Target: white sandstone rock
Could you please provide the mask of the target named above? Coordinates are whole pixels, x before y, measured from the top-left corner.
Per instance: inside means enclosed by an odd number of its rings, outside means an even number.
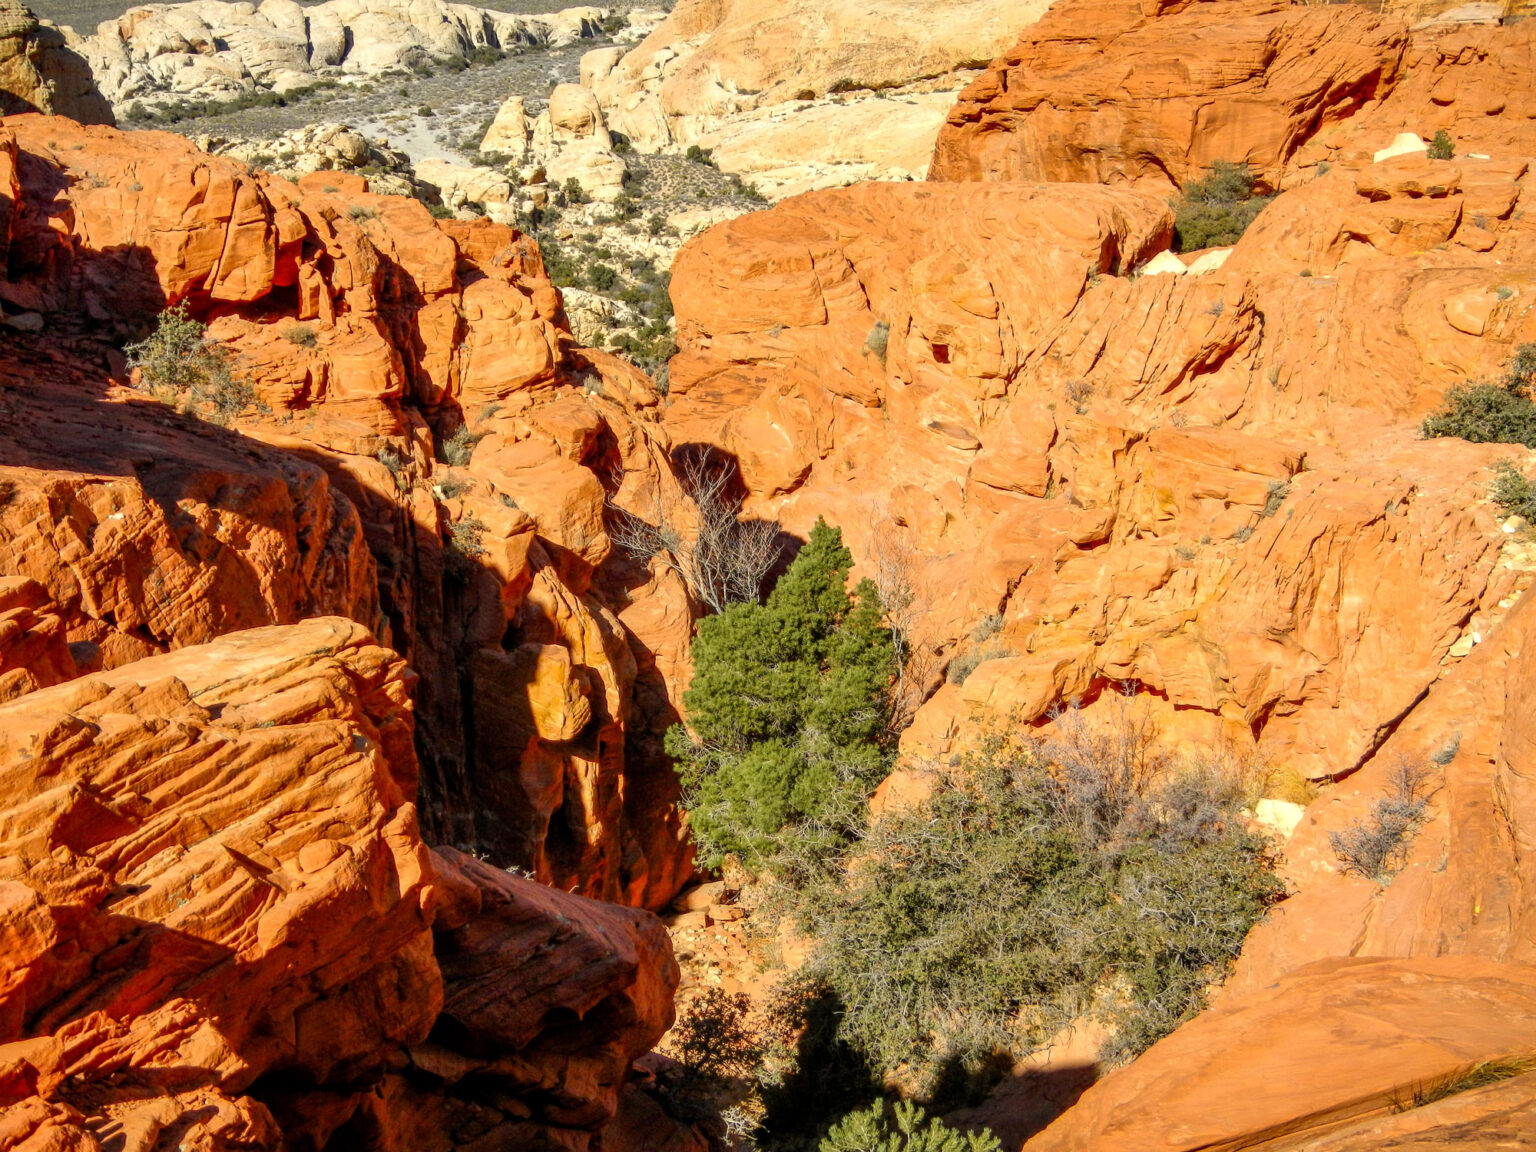
[[[1375,162],[1380,162],[1399,156],[1428,151],[1428,144],[1414,132],[1405,132],[1397,135],[1387,147],[1375,152],[1373,158]]]

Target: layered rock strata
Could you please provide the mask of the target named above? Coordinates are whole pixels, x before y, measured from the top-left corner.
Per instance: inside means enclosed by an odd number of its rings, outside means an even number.
[[[669,1025],[677,968],[655,917],[562,893],[451,852],[430,854],[417,832],[410,676],[401,660],[350,620],[327,617],[243,632],[32,692],[0,708],[0,941],[6,942],[0,980],[0,1138],[11,1148],[197,1147],[211,1149],[453,1149],[473,1146],[599,1148],[630,1065]]]

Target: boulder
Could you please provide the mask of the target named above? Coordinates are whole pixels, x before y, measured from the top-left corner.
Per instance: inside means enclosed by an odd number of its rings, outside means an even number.
[[[512,163],[520,163],[527,157],[530,134],[523,98],[513,94],[499,108],[478,149],[482,154],[508,157]]]
[[[89,64],[66,41],[58,28],[41,23],[21,0],[0,0],[0,115],[36,112],[65,116],[84,124],[114,124],[113,111],[98,89]]]

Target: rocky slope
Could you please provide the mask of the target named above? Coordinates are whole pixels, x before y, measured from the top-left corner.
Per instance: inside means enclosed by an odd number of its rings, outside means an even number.
[[[1354,8],[1286,8],[1240,1],[1146,9],[1064,0],[960,98],[935,149],[935,182],[816,193],[720,226],[683,249],[674,268],[680,346],[664,420],[675,440],[716,444],[740,461],[755,511],[802,533],[819,514],[844,527],[864,571],[909,594],[936,688],[902,738],[909,765],[953,755],[994,725],[1047,722],[1053,708],[1125,685],[1149,702],[1167,739],[1189,750],[1259,757],[1274,773],[1330,781],[1285,849],[1291,898],[1254,932],[1216,1006],[1087,1093],[1029,1148],[1436,1148],[1453,1139],[1514,1147],[1531,1132],[1529,910],[1523,897],[1529,606],[1536,548],[1487,498],[1498,461],[1531,471],[1526,449],[1419,438],[1418,423],[1455,383],[1496,377],[1519,345],[1536,340],[1536,252],[1525,202],[1529,195],[1528,24],[1421,28]],[[1167,193],[1217,159],[1246,160],[1284,190],[1234,247],[1189,268],[1171,253]],[[1404,870],[1386,882],[1349,874],[1329,837],[1369,822],[1404,764],[1425,765],[1429,815]],[[1039,1127],[1037,1101],[1003,1095],[974,1116],[1020,1141]],[[1457,158],[1375,157],[1405,131],[1425,136],[1448,130]],[[1472,1091],[1466,1073],[1485,1064],[1507,1079]]]
[[[546,15],[520,16],[438,0],[335,0],[305,8],[289,0],[266,0],[259,7],[215,1],[211,3],[153,4],[136,8],[72,39],[71,47],[87,61],[104,96],[122,112],[133,102],[147,108],[190,96],[205,100],[225,100],[262,89],[281,94],[328,80],[367,78],[445,63],[463,64],[478,49],[502,50],[517,44],[565,44],[593,34],[607,10],[595,7],[573,8]]]
[[[602,509],[672,482],[649,381],[610,358],[576,352],[532,240],[488,223],[434,222],[419,202],[364,194],[361,179],[322,174],[299,187],[199,153],[174,136],[76,128],[63,121],[12,119],[6,154],[14,201],[4,298],[59,334],[79,315],[97,332],[133,333],[165,306],[183,303],[208,320],[266,414],[239,422],[247,440],[180,418],[68,365],[46,365],[46,348],[27,352],[51,391],[14,391],[18,467],[7,469],[5,576],[30,577],[50,592],[50,612],[107,667],[255,624],[286,623],[316,611],[349,613],[395,645],[422,677],[419,694],[424,823],[439,842],[461,844],[593,895],[659,906],[687,879],[689,862],[671,806],[676,787],[656,745],[674,714],[668,694],[691,620],[684,588],[611,556]]]

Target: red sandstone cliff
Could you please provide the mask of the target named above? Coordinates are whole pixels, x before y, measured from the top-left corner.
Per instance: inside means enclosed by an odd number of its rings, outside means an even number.
[[[0,511],[0,575],[31,578],[49,594],[24,609],[66,631],[82,668],[107,667],[258,624],[287,623],[318,612],[344,613],[377,630],[422,676],[419,692],[424,824],[438,841],[475,847],[593,896],[659,906],[686,880],[691,865],[674,810],[675,783],[659,749],[692,617],[683,586],[614,556],[603,525],[604,502],[624,504],[673,481],[650,382],[613,358],[575,350],[533,240],[501,226],[434,221],[419,202],[366,194],[360,180],[326,173],[296,186],[199,153],[178,136],[80,128],[65,121],[20,116],[0,141],[0,181],[12,199],[0,300],[45,315],[49,336],[12,339],[4,476],[8,497]],[[96,333],[133,335],[164,307],[181,304],[205,320],[257,397],[232,434],[179,416],[110,382]],[[442,444],[462,425],[480,438],[467,465],[442,465]],[[48,683],[70,673],[54,653],[28,683]],[[474,525],[467,558],[451,547],[455,523]]]

